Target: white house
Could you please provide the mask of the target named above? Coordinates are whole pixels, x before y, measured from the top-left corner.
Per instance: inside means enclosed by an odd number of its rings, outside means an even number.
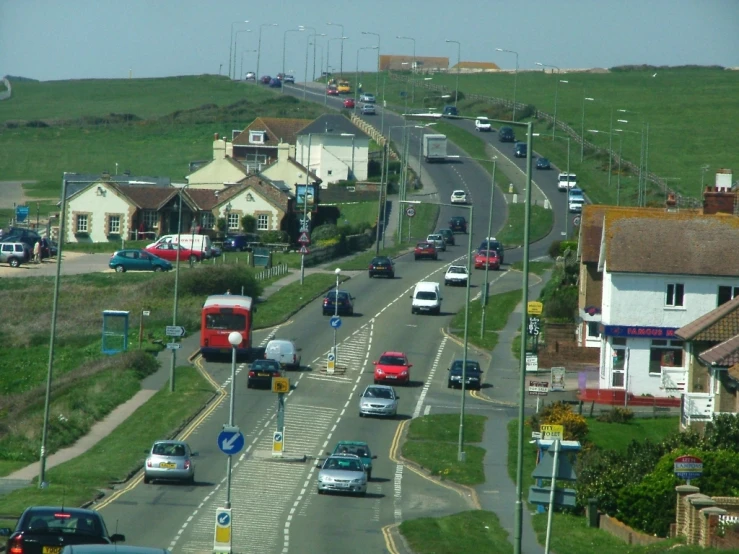
[[[190,189],[222,189],[240,181],[248,175],[247,168],[233,158],[233,143],[226,141],[215,134],[213,145],[213,160],[200,167],[195,171],[186,177]]]

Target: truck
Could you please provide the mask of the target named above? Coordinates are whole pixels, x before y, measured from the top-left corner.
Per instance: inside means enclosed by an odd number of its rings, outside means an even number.
[[[422,140],[422,150],[423,156],[426,162],[430,162],[445,161],[447,157],[447,137],[442,134],[424,134]]]

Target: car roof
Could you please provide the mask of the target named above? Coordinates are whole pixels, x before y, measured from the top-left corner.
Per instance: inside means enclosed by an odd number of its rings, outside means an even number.
[[[283,344],[287,344],[294,345],[293,341],[286,339],[271,339],[267,344],[267,346],[274,344],[278,345]]]
[[[187,444],[186,442],[177,440],[158,440],[153,443],[154,444],[166,444],[181,445],[186,446]]]
[[[467,269],[466,266],[460,265],[450,265],[448,269],[448,270],[452,270],[450,269],[454,268],[466,270]]]
[[[374,384],[370,384],[365,388],[365,392],[366,391],[370,389],[383,389],[392,391],[393,393],[395,392],[393,386]]]
[[[383,356],[390,356],[403,357],[407,356],[402,352],[394,351],[386,351],[381,354],[381,358]]]
[[[368,446],[368,443],[363,441],[353,441],[341,440],[343,441],[338,441],[337,446],[343,445],[358,446]]]
[[[453,216],[449,219],[454,220],[465,220],[464,216]]]

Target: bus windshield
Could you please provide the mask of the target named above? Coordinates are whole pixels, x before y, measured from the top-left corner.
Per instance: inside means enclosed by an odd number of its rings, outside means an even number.
[[[208,313],[206,316],[206,328],[216,330],[244,330],[246,327],[246,314],[222,313]]]

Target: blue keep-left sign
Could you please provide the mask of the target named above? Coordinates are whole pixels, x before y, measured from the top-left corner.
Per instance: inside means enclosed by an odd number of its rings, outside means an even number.
[[[23,222],[28,218],[29,212],[29,207],[27,206],[17,206],[16,209],[16,221],[19,222]]]
[[[340,317],[338,316],[332,316],[330,319],[330,324],[332,328],[337,329],[341,327],[342,321]]]
[[[230,523],[230,515],[228,512],[224,511],[220,511],[217,515],[217,520],[220,525],[224,526],[228,526]]]
[[[237,454],[243,449],[245,442],[244,435],[237,429],[231,428],[226,430],[221,431],[218,436],[218,446],[225,454],[230,455]]]

